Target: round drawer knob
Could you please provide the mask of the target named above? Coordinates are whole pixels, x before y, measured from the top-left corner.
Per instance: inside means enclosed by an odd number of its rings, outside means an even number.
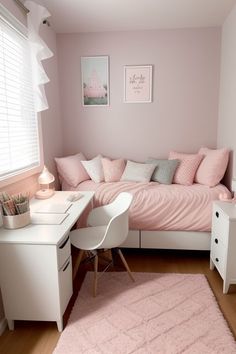
[[[219,212],[216,212],[215,214],[218,219],[219,217]]]
[[[215,258],[216,262],[219,262],[219,259],[217,258]]]
[[[214,240],[217,245],[218,243],[218,239],[216,237],[215,240]]]

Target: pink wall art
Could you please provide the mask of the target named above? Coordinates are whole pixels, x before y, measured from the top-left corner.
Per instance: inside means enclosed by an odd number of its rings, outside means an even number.
[[[81,64],[82,86],[82,106],[109,106],[109,72],[108,68],[109,64],[109,60],[108,56],[96,56],[92,57],[81,57]]]
[[[140,66],[129,66],[124,66],[124,103],[148,103],[152,102],[152,65],[143,66],[139,65]]]

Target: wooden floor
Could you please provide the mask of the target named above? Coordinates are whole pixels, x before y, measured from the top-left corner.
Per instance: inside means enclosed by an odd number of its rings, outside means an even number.
[[[223,295],[222,290],[222,280],[216,270],[212,271],[209,270],[209,252],[172,251],[154,250],[125,250],[124,254],[132,271],[135,272],[147,272],[202,273],[206,275],[210,285],[218,301],[218,303],[235,337],[236,337],[236,285],[231,285],[228,295]],[[6,330],[0,338],[0,354],[27,354],[31,353],[44,354],[48,354],[52,353],[60,336],[57,330],[56,323],[38,322],[30,322],[16,321],[15,327],[15,331]],[[64,323],[66,324],[72,307],[85,274],[86,270],[83,265],[79,272],[75,285],[75,293],[68,307],[64,317]],[[123,270],[121,264],[117,263],[115,270],[119,271]]]

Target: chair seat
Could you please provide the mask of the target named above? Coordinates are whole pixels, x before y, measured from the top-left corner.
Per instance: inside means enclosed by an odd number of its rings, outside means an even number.
[[[98,249],[104,237],[106,230],[107,226],[99,226],[95,227],[90,227],[78,229],[74,230],[70,232],[70,236],[71,244],[76,247],[83,250],[91,250]]]

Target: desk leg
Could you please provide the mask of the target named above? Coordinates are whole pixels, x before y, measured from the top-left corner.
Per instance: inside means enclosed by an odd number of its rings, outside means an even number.
[[[63,319],[62,319],[58,321],[57,322],[58,331],[61,332],[63,331]]]
[[[9,330],[14,330],[14,320],[7,319],[8,326]]]

